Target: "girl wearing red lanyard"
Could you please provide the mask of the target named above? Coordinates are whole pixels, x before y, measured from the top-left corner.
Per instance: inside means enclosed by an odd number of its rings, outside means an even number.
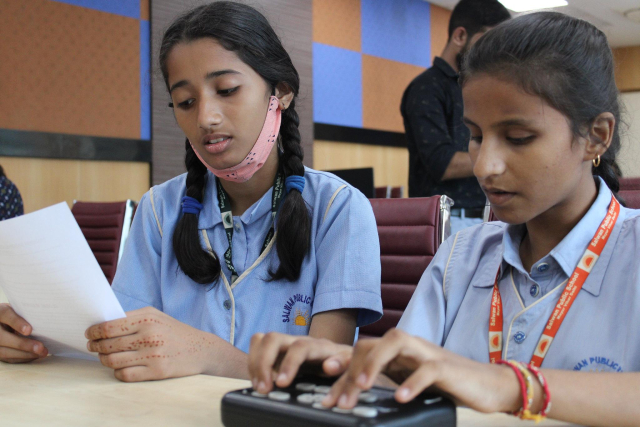
[[[483,224],[452,237],[442,246],[423,277],[398,327],[431,339],[427,340],[393,329],[380,339],[360,340],[354,348],[284,335],[254,336],[250,356],[250,370],[255,388],[266,393],[273,385],[287,386],[303,361],[321,363],[326,374],[341,375],[325,399],[324,405],[353,408],[361,391],[370,388],[382,373],[399,384],[395,399],[405,403],[432,386],[453,397],[456,402],[482,412],[510,412],[527,419],[553,418],[588,425],[636,425],[640,417],[640,373],[579,372],[589,360],[567,365],[577,348],[599,349],[606,353],[607,335],[616,334],[616,324],[631,332],[618,334],[624,343],[616,354],[626,369],[607,358],[607,367],[614,371],[637,371],[640,364],[634,330],[638,282],[637,266],[638,212],[621,207],[616,197],[619,172],[615,157],[620,147],[618,128],[620,117],[612,54],[604,34],[589,23],[557,13],[543,12],[518,17],[487,32],[469,52],[461,75],[464,103],[464,120],[471,132],[469,149],[474,165],[474,172],[491,203],[494,214],[506,224]],[[576,260],[544,301],[529,302],[508,279],[513,270],[501,251],[513,230],[521,231],[513,252],[524,274],[549,268],[539,262],[556,254],[572,230],[591,229],[580,249],[568,251]],[[527,322],[540,326],[524,345],[526,334],[511,336],[514,300],[527,312]],[[604,330],[586,327],[595,317]],[[610,299],[617,287],[625,291]],[[602,214],[593,222],[595,208]],[[502,360],[512,354],[519,360]]]

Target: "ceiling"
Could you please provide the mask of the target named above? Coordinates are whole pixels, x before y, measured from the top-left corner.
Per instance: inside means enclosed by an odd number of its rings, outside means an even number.
[[[607,36],[612,47],[633,46],[640,45],[640,23],[634,22],[624,16],[623,12],[640,7],[640,0],[567,0],[570,5],[553,9],[588,21],[600,28]],[[427,0],[431,3],[450,9],[454,7],[458,0]]]

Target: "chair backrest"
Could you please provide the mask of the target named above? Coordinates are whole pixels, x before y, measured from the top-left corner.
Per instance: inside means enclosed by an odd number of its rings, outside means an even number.
[[[404,188],[403,186],[398,186],[400,187],[392,187],[390,197],[393,198],[403,198]]]
[[[391,196],[391,187],[389,186],[378,186],[380,187],[375,187],[375,198],[390,198]]]
[[[380,242],[381,254],[381,289],[383,308],[383,318],[377,322],[360,328],[360,337],[382,336],[387,330],[396,326],[406,307],[421,277],[440,245],[450,235],[449,214],[452,200],[445,196],[434,196],[426,198],[378,199],[370,200],[376,220]]]
[[[622,190],[617,193],[625,202],[628,208],[636,209],[640,209],[640,189],[635,190]]]
[[[636,177],[632,178],[622,178],[619,180],[620,184],[620,191],[633,190],[640,190],[640,177]]]
[[[73,214],[108,281],[111,284],[115,275],[116,270],[131,224],[135,203],[131,200],[120,202],[75,202],[72,210]]]

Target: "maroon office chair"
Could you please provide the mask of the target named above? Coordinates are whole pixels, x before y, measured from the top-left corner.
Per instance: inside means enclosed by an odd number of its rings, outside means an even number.
[[[622,178],[619,180],[620,186],[620,191],[635,190],[640,190],[640,177],[636,177],[632,178]]]
[[[452,203],[451,199],[445,196],[433,196],[428,198],[370,199],[377,225],[379,235],[381,252],[381,289],[383,309],[383,317],[377,322],[360,328],[360,338],[381,336],[388,330],[396,326],[406,307],[423,273],[435,254],[439,246],[450,234],[449,214]]]
[[[404,188],[403,186],[398,186],[400,187],[392,187],[390,193],[391,193],[390,196],[392,198],[403,198]]]
[[[120,202],[75,202],[72,209],[73,214],[109,283],[112,283],[116,270],[131,224],[135,203],[131,200]]]
[[[628,208],[636,209],[640,209],[640,188],[636,190],[622,190],[617,193],[625,202]]]
[[[381,186],[379,187],[375,187],[375,198],[390,198],[391,192],[391,187],[389,186]]]

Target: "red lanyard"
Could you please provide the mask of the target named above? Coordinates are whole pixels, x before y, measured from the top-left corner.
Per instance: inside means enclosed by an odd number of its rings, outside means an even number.
[[[618,218],[620,210],[620,203],[613,196],[607,213],[577,266],[572,274],[549,319],[536,347],[530,363],[536,367],[540,367],[547,353],[549,348],[570,308],[600,255],[610,236],[612,230]],[[490,314],[489,331],[489,352],[490,362],[494,363],[502,359],[503,341],[502,343],[503,323],[502,303],[498,284],[500,273],[499,269],[494,283]]]

